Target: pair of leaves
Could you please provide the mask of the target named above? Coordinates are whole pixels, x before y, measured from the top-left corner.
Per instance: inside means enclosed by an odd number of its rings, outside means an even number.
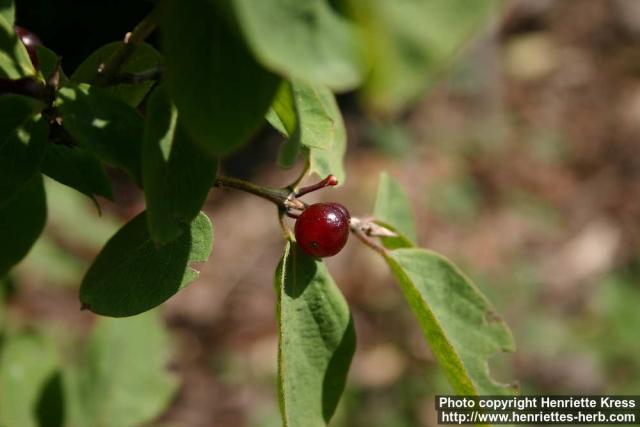
[[[489,376],[488,361],[497,351],[514,351],[514,342],[508,327],[473,283],[448,260],[434,252],[414,247],[415,229],[409,208],[410,204],[400,186],[385,173],[381,178],[374,215],[398,231],[401,237],[383,241],[388,250],[384,256],[399,284],[437,358],[454,390],[461,395],[492,395],[511,394],[517,389],[512,385],[505,385],[494,382]],[[411,238],[402,236],[403,231]]]
[[[80,301],[94,313],[114,317],[132,316],[158,306],[197,278],[198,272],[190,267],[190,263],[206,261],[211,251],[213,239],[211,222],[205,214],[201,213],[189,224],[184,224],[185,231],[175,239],[157,247],[148,231],[146,213],[142,212],[118,231],[105,245],[84,277],[80,290]]]
[[[345,178],[343,159],[346,148],[346,131],[340,111],[333,94],[328,88],[317,85],[313,86],[297,81],[283,83],[267,116],[268,122],[289,139],[283,145],[280,155],[280,164],[285,167],[292,166],[301,148],[309,163],[310,171],[322,177],[333,174],[341,184]]]
[[[62,360],[56,347],[47,339],[41,336],[23,333],[9,336],[5,340],[0,357],[0,424],[8,426],[33,427],[60,427],[67,425],[90,427],[136,427],[152,420],[167,407],[177,388],[176,380],[166,372],[171,347],[169,337],[162,327],[158,313],[154,311],[128,319],[100,319],[83,348],[76,365]]]
[[[288,242],[281,262],[276,272],[277,312],[279,340],[278,363],[278,387],[280,407],[284,426],[292,427],[299,426],[326,426],[334,412],[344,388],[348,371],[355,348],[355,332],[347,303],[321,261],[305,254],[295,242]]]

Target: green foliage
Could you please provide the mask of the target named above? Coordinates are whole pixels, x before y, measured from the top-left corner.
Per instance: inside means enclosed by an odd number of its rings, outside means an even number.
[[[150,232],[156,242],[164,243],[179,236],[184,230],[184,224],[190,223],[198,214],[216,177],[217,160],[211,157],[196,144],[184,128],[178,117],[177,112],[163,86],[154,91],[149,101],[143,150],[143,180]]]
[[[97,204],[95,196],[101,196],[111,200],[113,199],[113,195],[111,185],[108,177],[101,162],[93,156],[85,149],[79,146],[68,146],[57,144],[52,144],[47,148],[41,169],[43,173],[51,178],[80,192],[88,196]]]
[[[509,329],[488,301],[471,281],[458,270],[450,261],[431,251],[414,247],[408,239],[401,234],[402,230],[415,233],[409,203],[398,184],[385,174],[381,174],[375,213],[400,234],[400,238],[388,241],[388,247],[394,250],[385,251],[384,256],[400,286],[403,293],[418,320],[434,354],[442,366],[449,381],[456,392],[463,395],[511,394],[517,390],[516,386],[496,384],[489,376],[488,360],[499,351],[515,351],[515,345]]]
[[[390,114],[397,113],[413,102],[439,78],[444,68],[486,16],[500,3],[496,0],[409,0],[399,1],[377,0],[364,1],[358,0],[347,0],[354,18],[360,25],[363,30],[363,47],[372,70],[364,87],[363,94],[366,103],[378,112]]]
[[[307,255],[293,242],[288,242],[285,253],[276,273],[278,331],[279,335],[278,370],[278,387],[281,412],[284,426],[326,426],[335,410],[344,387],[347,374],[355,348],[355,332],[347,303],[322,262]]]
[[[125,319],[100,319],[76,365],[66,369],[65,387],[68,394],[69,406],[69,415],[72,425],[87,427],[137,427],[153,420],[170,402],[177,389],[177,380],[166,371],[169,360],[171,347],[167,332],[163,329],[157,311],[151,311],[142,315]]]
[[[125,170],[144,193],[146,210],[129,221],[106,242],[81,281],[80,299],[84,307],[102,316],[127,317],[155,308],[199,276],[191,264],[206,261],[213,247],[213,230],[209,218],[200,211],[217,177],[219,159],[248,142],[266,119],[286,138],[279,156],[280,166],[291,167],[303,156],[306,173],[335,177],[343,183],[347,133],[334,92],[364,88],[364,100],[378,112],[394,114],[402,110],[423,91],[496,1],[431,0],[381,1],[279,0],[165,1],[123,42],[113,42],[94,51],[67,80],[57,54],[43,46],[36,48],[41,67],[37,74],[13,27],[13,1],[0,0],[0,78],[36,77],[43,88],[33,99],[0,92],[0,279],[25,256],[43,230],[47,212],[42,173],[91,199],[115,199],[104,163]],[[129,319],[100,319],[78,360],[62,360],[42,337],[11,334],[0,355],[0,425],[12,426],[136,427],[148,423],[168,405],[177,384],[165,371],[170,343],[154,311]],[[398,183],[383,173],[374,210],[379,225],[398,232],[400,236],[382,238],[383,247],[368,241],[388,263],[456,392],[501,394],[513,391],[491,381],[486,362],[496,351],[514,349],[509,330],[475,286],[445,258],[414,246],[417,236],[408,198]],[[278,387],[282,419],[285,426],[326,426],[337,408],[355,349],[355,332],[348,305],[322,261],[308,256],[289,239],[276,275],[277,319],[279,336]],[[106,219],[96,228],[75,211],[79,204],[54,194],[48,200],[58,222],[91,231],[81,238],[88,249],[98,249],[106,239],[103,229],[111,227]],[[236,187],[278,203],[280,213],[297,202],[291,192],[298,180],[278,190],[245,183]],[[141,41],[157,26],[161,33],[161,52]],[[53,257],[55,243],[50,235],[41,243],[46,257]],[[112,72],[95,79],[101,66]],[[241,181],[221,177],[219,183]]]
[[[9,25],[13,25],[15,18],[15,6],[12,0],[0,0],[0,16],[2,16]]]
[[[195,0],[191,1],[169,0],[164,11],[165,17],[163,23],[168,87],[187,128],[197,141],[213,155],[224,154],[246,142],[261,123],[278,87],[279,79],[265,70],[257,63],[226,21],[219,14],[214,3],[206,0]]]
[[[498,384],[489,377],[488,359],[499,351],[515,351],[512,335],[503,321],[476,287],[455,267],[443,257],[430,251],[416,248],[401,248],[389,252],[385,257],[407,300],[417,318],[432,349],[455,391],[462,395],[490,395],[511,394],[518,389],[514,386]]]
[[[29,120],[25,125],[18,128],[6,139],[0,149],[0,206],[9,202],[35,175],[39,174],[39,169],[46,147],[48,126],[43,118]]]
[[[44,104],[35,99],[23,96],[10,94],[8,95],[0,96],[0,149],[10,137],[15,135],[16,131],[24,125],[31,118],[43,108]]]
[[[122,168],[126,171],[139,183],[141,182],[141,163],[140,158],[144,127],[143,119],[132,107],[97,88],[84,84],[80,84],[62,88],[59,92],[59,96],[56,102],[62,116],[64,129],[73,137],[75,141],[99,158],[106,162]]]
[[[15,79],[35,75],[35,71],[29,57],[25,47],[19,40],[14,31],[13,26],[5,17],[5,13],[11,18],[10,11],[0,14],[0,78],[6,78]],[[9,11],[5,7],[4,11]]]
[[[96,50],[79,65],[70,78],[72,82],[79,83],[92,83],[96,76],[99,65],[107,61],[117,50],[122,48],[124,42],[112,42]],[[126,75],[133,75],[159,67],[162,59],[160,54],[155,48],[143,42],[126,61],[122,66],[121,71]],[[137,83],[124,83],[112,85],[106,88],[105,91],[134,107],[140,104],[153,85],[153,81],[144,81]]]
[[[334,96],[328,88],[317,85],[313,86],[297,81],[282,84],[267,118],[271,125],[289,139],[282,145],[279,161],[282,166],[289,167],[293,164],[301,148],[309,163],[309,170],[322,178],[332,173],[341,184],[345,179],[343,164],[343,159],[346,148],[346,132],[342,118]]]
[[[53,424],[43,424],[39,422],[36,409],[41,406],[42,394],[48,384],[56,375],[59,363],[57,354],[53,346],[43,337],[33,334],[25,333],[8,337],[2,348],[2,352],[0,356],[0,423],[9,427],[32,427],[53,426]]]
[[[3,243],[0,249],[0,278],[4,275],[26,255],[44,228],[47,208],[41,174],[37,174],[7,203],[0,207],[0,236],[2,236]]]
[[[231,0],[233,11],[248,44],[258,59],[268,68],[290,79],[299,79],[308,83],[325,85],[335,90],[345,90],[354,88],[360,83],[364,70],[364,66],[358,46],[358,30],[353,24],[335,11],[329,1],[325,0],[300,1],[296,0],[263,0],[258,2],[250,0]]]
[[[198,272],[190,267],[190,263],[206,261],[211,251],[213,238],[211,222],[206,215],[201,213],[191,224],[184,224],[185,231],[175,239],[161,246],[156,246],[148,230],[146,214],[142,212],[122,228],[109,240],[95,260],[83,280],[80,290],[80,298],[82,303],[95,313],[115,317],[131,316],[149,310],[164,302],[181,288],[187,285],[197,278]]]

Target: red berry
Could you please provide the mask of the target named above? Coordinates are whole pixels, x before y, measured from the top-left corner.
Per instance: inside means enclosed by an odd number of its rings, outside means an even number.
[[[37,36],[26,29],[19,26],[15,26],[15,30],[16,34],[24,45],[28,53],[32,63],[36,70],[39,68],[39,63],[37,55],[36,47],[42,44],[40,40]]]
[[[344,206],[336,203],[317,203],[306,208],[299,217],[295,225],[295,233],[296,239],[301,248],[308,254],[317,257],[327,257],[335,255],[344,247],[348,239],[350,214]]]

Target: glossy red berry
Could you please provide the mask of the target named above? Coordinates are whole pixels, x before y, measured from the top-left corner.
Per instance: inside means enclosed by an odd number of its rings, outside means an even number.
[[[15,30],[16,34],[24,45],[28,53],[32,63],[36,70],[39,69],[39,64],[36,47],[42,44],[40,40],[36,35],[24,28],[19,26],[15,26]]]
[[[296,239],[301,248],[308,254],[317,257],[327,257],[335,255],[344,247],[348,239],[350,214],[344,206],[336,203],[317,203],[306,208],[299,217],[295,225],[295,233]]]

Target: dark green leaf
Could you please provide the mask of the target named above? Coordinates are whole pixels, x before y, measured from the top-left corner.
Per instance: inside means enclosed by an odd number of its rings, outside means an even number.
[[[65,419],[65,400],[62,376],[60,371],[56,371],[47,379],[41,391],[36,407],[36,411],[38,422],[38,427],[63,427]]]
[[[161,414],[168,406],[177,389],[177,381],[167,370],[170,359],[172,347],[169,337],[163,328],[158,311],[153,311],[135,317],[124,319],[114,319],[100,318],[90,337],[88,345],[81,356],[78,367],[68,371],[68,395],[70,402],[69,413],[71,421],[69,425],[87,427],[137,427],[146,425]]]
[[[380,176],[374,214],[376,219],[386,224],[390,225],[413,244],[417,242],[417,235],[413,217],[411,211],[411,204],[403,189],[398,182],[384,171]],[[385,238],[383,241],[386,247],[391,249],[406,246],[396,238]]]
[[[363,73],[363,62],[358,44],[359,35],[354,25],[334,10],[328,0],[310,0],[306,1],[294,0],[233,0],[235,14],[246,40],[256,56],[266,67],[288,78],[296,78],[310,83],[326,85],[336,90],[352,89],[359,84]]]
[[[371,65],[371,70],[363,92],[365,100],[370,106],[383,113],[396,113],[415,100],[441,76],[443,70],[470,35],[488,15],[500,2],[495,0],[406,0],[400,1],[378,0],[367,1],[349,0],[355,19],[362,25],[368,61]]]
[[[25,47],[19,40],[15,33],[12,23],[7,20],[4,13],[0,13],[0,78],[4,78],[15,79],[35,75],[35,71]],[[8,12],[8,9],[3,10]],[[6,15],[10,18],[12,16]]]
[[[144,211],[124,226],[109,240],[95,260],[83,280],[80,291],[81,302],[94,312],[105,316],[120,317],[131,316],[149,310],[164,302],[182,288],[197,278],[198,272],[189,267],[191,263],[205,261],[212,250],[212,226],[207,216],[201,213],[190,225],[184,225],[188,229],[174,240],[158,247],[154,243],[148,230],[146,215]]]
[[[177,112],[164,87],[160,86],[151,96],[147,108],[145,139],[143,147],[143,182],[147,207],[147,217],[151,234],[156,242],[164,243],[175,238],[184,231],[184,224],[189,224],[199,213],[216,178],[217,160],[212,157],[193,141],[182,125]]]
[[[460,395],[495,395],[512,394],[517,390],[516,386],[499,384],[493,381],[489,375],[488,360],[499,351],[514,351],[515,345],[511,334],[507,326],[472,282],[447,260],[439,255],[423,249],[406,248],[389,251],[385,257],[407,300],[418,320],[435,356],[438,360],[454,390]]]
[[[311,427],[327,425],[335,410],[343,390],[351,360],[355,350],[355,332],[347,303],[322,262],[307,255],[293,242],[287,244],[284,256],[276,272],[278,326],[279,330],[278,376],[280,408],[284,426],[295,427],[300,426]]]
[[[103,161],[124,168],[139,184],[141,181],[141,147],[143,139],[144,127],[143,119],[134,108],[103,91],[85,84],[62,88],[56,101],[63,118],[63,126],[76,141]]]
[[[15,6],[13,0],[0,0],[0,14],[6,21],[9,25],[13,26],[15,18]]]
[[[279,79],[259,66],[234,32],[220,15],[214,2],[203,0],[182,1],[178,0],[168,0],[165,9],[164,30],[165,51],[167,59],[167,79],[171,94],[180,112],[182,120],[192,135],[213,155],[225,153],[246,142],[263,120],[279,84]]]
[[[46,149],[48,125],[42,117],[38,119],[33,119],[17,129],[8,137],[0,148],[0,207],[7,203],[38,173]]]
[[[26,123],[32,117],[40,111],[45,105],[33,98],[17,95],[8,94],[0,97],[0,149],[9,136],[14,134],[16,130]]]
[[[10,336],[4,345],[0,360],[0,424],[19,427],[39,427],[37,416],[34,410],[37,406],[39,399],[48,380],[55,374],[59,361],[55,349],[42,337],[30,334],[22,334],[14,336]]]
[[[124,42],[113,42],[102,47],[95,51],[79,65],[71,77],[72,81],[78,83],[90,83],[95,79],[99,65],[105,62],[113,55],[115,51],[121,48]],[[134,52],[126,61],[120,69],[122,74],[135,74],[155,68],[159,67],[161,60],[161,54],[149,44],[143,43],[138,46]],[[104,90],[132,106],[137,106],[144,98],[153,85],[153,81],[148,81],[137,83],[127,83],[113,85],[106,88]]]
[[[72,147],[56,144],[50,144],[47,148],[41,169],[43,173],[53,179],[78,191],[90,197],[96,203],[95,196],[101,196],[112,200],[113,196],[110,182],[101,162],[90,154],[83,148],[79,146]]]
[[[4,275],[28,253],[33,244],[41,233],[46,221],[46,200],[41,175],[37,174],[6,204],[0,208],[0,234],[3,242],[0,246],[0,278]]]
[[[36,50],[40,68],[40,71],[45,80],[48,80],[59,67],[60,65],[60,57],[56,53],[49,49],[44,46],[36,46]],[[66,84],[68,80],[64,73],[60,69],[60,84]]]

